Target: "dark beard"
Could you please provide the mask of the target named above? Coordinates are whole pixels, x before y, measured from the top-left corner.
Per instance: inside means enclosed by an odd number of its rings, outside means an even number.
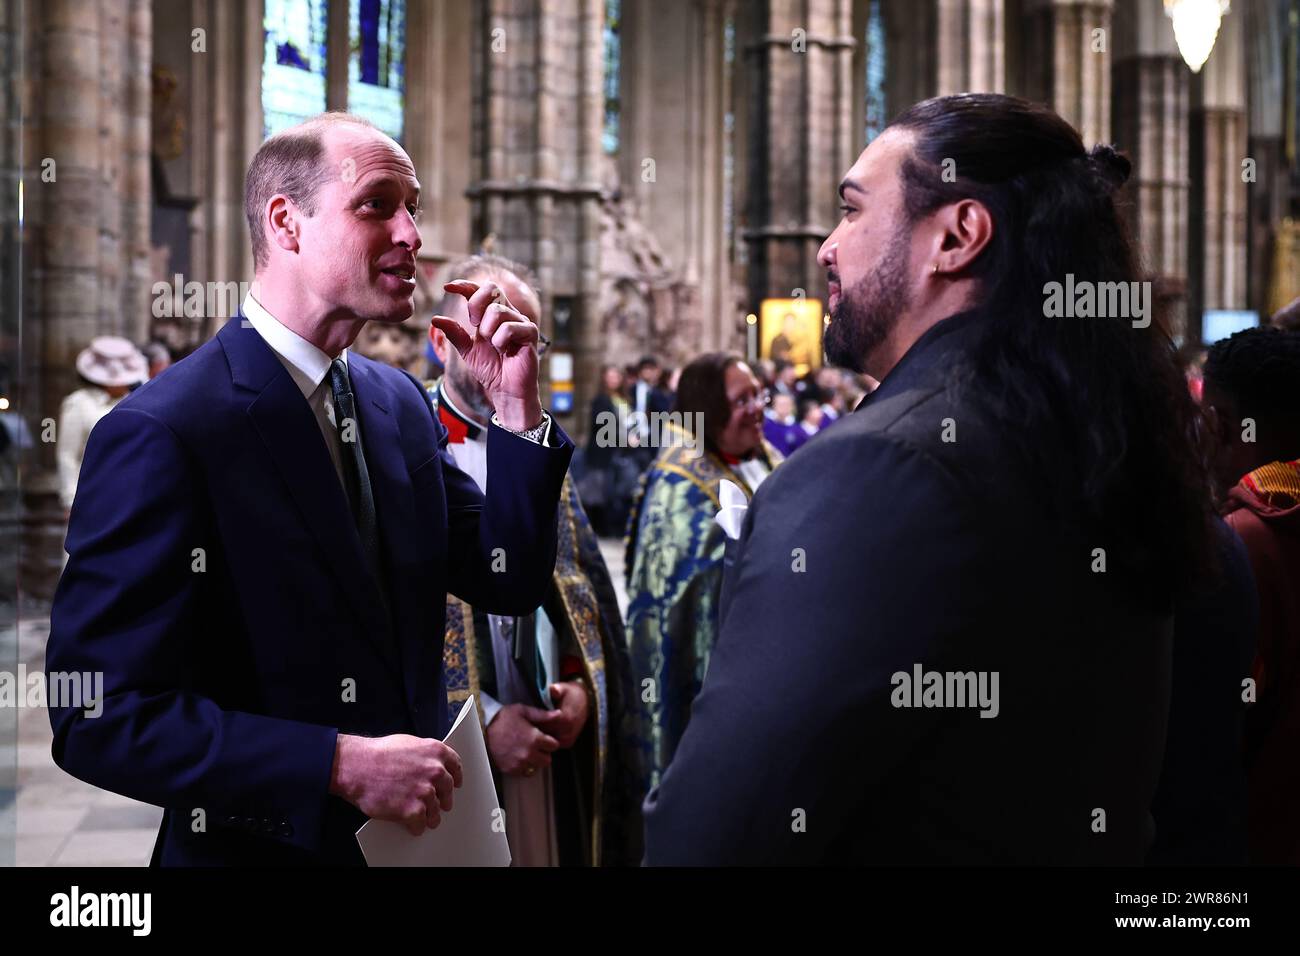
[[[495,411],[482,386],[458,355],[450,355],[446,373],[449,382],[455,392],[454,400],[464,413],[478,419],[479,423],[485,426],[490,420]]]
[[[859,373],[865,372],[869,356],[884,342],[909,304],[907,282],[910,230],[904,228],[895,230],[888,244],[887,252],[877,268],[868,274],[852,289],[842,288],[839,300],[832,312],[832,320],[824,334],[824,346],[827,363]]]

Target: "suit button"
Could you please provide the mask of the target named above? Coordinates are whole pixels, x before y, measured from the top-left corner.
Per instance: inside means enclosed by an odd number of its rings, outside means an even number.
[[[281,824],[278,829],[278,832],[281,837],[288,838],[292,838],[294,834],[294,830],[292,826],[286,822]]]

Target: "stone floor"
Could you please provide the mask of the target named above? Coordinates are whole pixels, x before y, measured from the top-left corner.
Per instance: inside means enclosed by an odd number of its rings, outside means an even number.
[[[46,709],[21,707],[9,711],[17,714],[16,772],[17,794],[11,820],[0,823],[0,832],[15,833],[13,862],[20,866],[74,865],[93,866],[142,866],[148,863],[162,810],[85,784],[60,770],[53,762],[50,751],[52,734]],[[44,668],[44,649],[49,627],[48,618],[20,619],[17,630],[17,656],[29,673]],[[11,667],[15,657],[8,655],[4,668]],[[14,740],[13,733],[6,735],[6,744]],[[5,761],[11,769],[15,762]]]
[[[45,708],[0,708],[0,865],[41,866],[142,866],[148,863],[162,810],[88,785],[64,773],[53,762],[50,751],[52,735]],[[0,669],[9,670],[21,660],[29,673],[43,669],[45,644],[49,628],[49,617],[26,617],[14,627],[0,629]],[[626,613],[621,540],[601,540],[601,549],[615,584],[621,609]]]

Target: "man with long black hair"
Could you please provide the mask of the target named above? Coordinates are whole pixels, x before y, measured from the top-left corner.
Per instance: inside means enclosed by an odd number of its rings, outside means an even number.
[[[647,804],[648,863],[1139,863],[1151,839],[1150,804],[1159,774],[1169,699],[1171,614],[1176,597],[1213,562],[1208,481],[1191,439],[1193,408],[1167,333],[1142,305],[1150,299],[1114,199],[1130,164],[1107,145],[1086,149],[1075,129],[1045,107],[997,94],[934,98],[911,107],[866,149],[839,186],[844,216],[818,254],[830,282],[827,361],[881,379],[881,386],[844,423],[815,437],[754,495],[728,582],[719,643],[674,762]],[[1060,289],[1077,296],[1062,313]]]

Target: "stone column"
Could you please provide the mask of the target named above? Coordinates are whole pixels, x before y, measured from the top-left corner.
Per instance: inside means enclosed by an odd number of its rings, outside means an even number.
[[[920,2],[913,0],[882,0],[882,13],[886,36],[886,116],[891,119],[908,106],[939,94],[938,26],[939,14],[935,0]]]
[[[1112,26],[1113,0],[1027,0],[1027,16],[1017,61],[1021,66],[1015,92],[1048,105],[1078,129],[1086,145],[1109,141],[1111,134],[1111,98],[1112,46],[1116,40]]]
[[[122,87],[125,95],[122,102],[123,128],[120,146],[124,160],[120,170],[123,198],[122,238],[125,267],[123,297],[125,307],[131,310],[125,318],[127,335],[142,345],[149,336],[151,291],[150,234],[152,203],[150,163],[152,85],[151,81],[152,11],[150,0],[127,0],[124,4],[127,32],[125,42],[113,44],[124,53]]]
[[[1288,29],[1286,4],[1263,0],[1237,0],[1228,17],[1241,16],[1246,38],[1249,116],[1248,129],[1248,156],[1255,162],[1255,181],[1246,185],[1248,207],[1247,232],[1248,285],[1247,306],[1266,320],[1271,312],[1270,290],[1274,284],[1274,247],[1278,226],[1288,214],[1292,196],[1290,169],[1294,164],[1287,160],[1285,108],[1289,101],[1285,93],[1288,81],[1286,39]]]
[[[427,211],[421,223],[422,247],[420,258],[437,263],[461,256],[475,247],[483,237],[470,235],[470,205],[464,193],[471,183],[471,120],[472,103],[470,43],[475,19],[470,4],[421,2],[408,5],[405,131],[404,144],[415,166],[422,189],[422,204]],[[435,303],[441,298],[439,289],[430,290]]]
[[[476,237],[494,236],[494,250],[534,269],[542,289],[543,328],[555,341],[555,351],[574,355],[578,386],[574,411],[580,411],[591,394],[600,347],[596,311],[599,288],[600,173],[603,114],[603,1],[595,0],[479,0],[472,35],[474,107],[473,180],[468,191],[472,207],[471,232]],[[555,325],[560,315],[568,318],[562,326]]]
[[[175,90],[156,104],[154,156],[169,205],[190,205],[183,239],[160,217],[156,245],[169,247],[170,256],[157,262],[152,281],[171,285],[177,273],[184,282],[238,283],[252,280],[251,252],[243,209],[243,186],[247,166],[262,139],[261,81],[263,3],[259,0],[189,0],[183,3],[159,3],[154,14],[153,61],[160,80]],[[154,320],[154,334],[176,348],[193,348],[212,336],[228,318],[228,296],[214,296],[218,308],[200,315],[178,315]],[[164,212],[175,216],[174,207]]]
[[[750,164],[746,180],[747,227],[742,236],[748,247],[748,310],[757,311],[762,298],[791,297],[798,288],[808,297],[825,301],[825,274],[816,261],[816,252],[838,219],[836,186],[861,149],[861,134],[853,125],[855,85],[851,72],[854,47],[851,4],[842,0],[767,0],[747,6],[748,19],[738,39],[749,75],[749,136],[740,147],[748,151]]]
[[[938,0],[937,61],[937,87],[939,96],[963,92],[1003,92],[1005,88],[1004,0]]]
[[[1008,0],[884,0],[882,8],[886,31],[887,113],[890,118],[914,103],[933,96],[970,92],[1005,92],[1007,88],[1007,69]]]
[[[1214,48],[1199,77],[1193,78],[1190,145],[1191,201],[1188,272],[1189,282],[1188,335],[1200,339],[1203,309],[1246,309],[1246,209],[1249,186],[1242,178],[1242,164],[1246,157],[1246,84],[1242,12],[1232,10],[1224,19]]]
[[[27,14],[23,0],[0,0],[0,393],[16,411],[24,372],[19,347],[21,334],[26,323],[21,279],[26,254],[19,217],[20,184],[23,180],[23,119],[27,53],[23,17]],[[0,627],[14,626],[22,541],[18,484],[18,453],[11,451],[0,457]],[[0,792],[16,788],[16,761],[12,747],[16,739],[17,711],[13,708],[0,708],[0,729]],[[0,810],[0,866],[13,865],[15,856],[13,802],[7,815]],[[0,669],[15,669],[17,648],[0,652]]]
[[[1171,24],[1159,5],[1120,6],[1111,40],[1115,43],[1114,140],[1135,165],[1126,191],[1127,211],[1153,286],[1157,308],[1162,309],[1173,333],[1181,340],[1187,335],[1187,260],[1189,221],[1189,103],[1190,71],[1176,50]]]
[[[252,281],[253,263],[243,202],[245,172],[263,137],[261,83],[263,60],[263,0],[195,0],[196,25],[207,25],[208,54],[196,56],[194,178],[203,201],[194,213],[195,234],[193,265],[196,280],[222,283]],[[225,323],[226,315],[206,315],[201,339],[210,338]]]
[[[696,333],[677,344],[690,353],[732,343],[738,314],[733,305],[723,217],[725,111],[728,85],[724,70],[724,3],[720,0],[624,0],[622,11],[622,49],[620,133],[617,161],[619,188],[664,251],[669,263],[691,290],[697,311],[683,318]],[[667,350],[647,342],[648,350]]]
[[[326,89],[326,110],[346,110],[348,106],[350,23],[351,4],[356,0],[337,0],[329,5],[327,16]],[[412,8],[420,6],[418,1],[408,6]]]
[[[27,60],[23,88],[27,125],[25,131],[25,207],[28,255],[24,267],[24,380],[17,405],[37,439],[24,476],[24,588],[37,597],[51,596],[61,562],[62,512],[57,500],[54,443],[40,442],[43,421],[57,419],[62,398],[77,386],[74,357],[97,334],[116,334],[142,340],[149,318],[149,91],[151,11],[149,0],[42,0],[24,8]]]

